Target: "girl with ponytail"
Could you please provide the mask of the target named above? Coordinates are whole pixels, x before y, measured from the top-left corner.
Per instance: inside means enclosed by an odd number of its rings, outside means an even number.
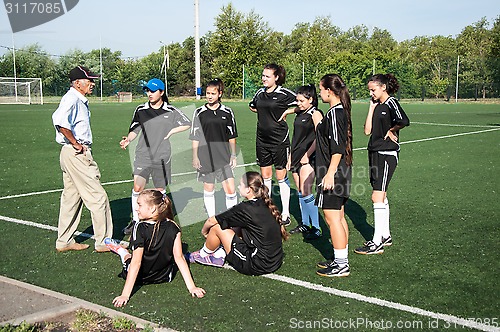
[[[105,239],[106,246],[120,256],[123,266],[121,275],[126,281],[122,293],[112,301],[117,308],[127,304],[135,284],[146,284],[168,282],[172,281],[178,269],[179,270],[190,293],[194,297],[202,298],[206,290],[195,286],[188,265],[182,252],[182,244],[180,228],[173,220],[172,201],[160,191],[153,189],[147,189],[140,193],[137,202],[137,211],[140,222],[135,224],[132,233],[130,243],[132,254],[126,249],[121,247],[117,241],[109,238]]]
[[[387,189],[398,163],[400,146],[399,141],[399,130],[409,125],[409,120],[399,102],[391,95],[398,91],[399,85],[395,76],[391,74],[376,74],[369,79],[368,83],[371,99],[364,129],[366,135],[370,135],[368,150],[370,173],[370,182],[373,188],[372,197],[375,229],[373,239],[364,243],[362,247],[357,248],[353,251],[359,254],[380,254],[384,253],[384,247],[392,245],[392,239],[389,226],[389,204],[387,198]]]
[[[348,261],[348,228],[345,216],[344,207],[349,197],[352,178],[352,141],[351,102],[349,92],[344,82],[338,74],[326,74],[320,81],[320,94],[322,101],[329,104],[330,108],[323,119],[316,125],[316,176],[317,190],[316,205],[323,210],[326,223],[329,227],[332,245],[334,249],[334,260],[318,263],[318,275],[329,277],[339,277],[348,276],[350,272]]]
[[[261,175],[257,172],[247,172],[242,177],[238,187],[240,194],[246,200],[226,211],[213,217],[208,218],[202,229],[202,233],[206,240],[203,248],[190,254],[190,261],[206,265],[221,267],[226,261],[240,273],[248,275],[260,275],[274,272],[279,269],[283,261],[283,254],[282,241],[288,239],[288,234],[281,222],[281,213],[270,198],[268,190]],[[241,236],[235,233],[232,228],[240,228]]]

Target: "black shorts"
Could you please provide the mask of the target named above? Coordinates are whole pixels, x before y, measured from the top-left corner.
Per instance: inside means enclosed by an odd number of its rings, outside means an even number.
[[[279,170],[286,169],[287,164],[290,152],[290,147],[272,147],[274,148],[269,147],[257,146],[256,149],[257,164],[261,167],[265,167],[274,165],[275,169]]]
[[[133,174],[144,178],[149,183],[149,177],[151,176],[154,186],[158,188],[166,188],[171,181],[171,163],[169,158],[168,161],[158,161],[152,162],[148,159],[142,160],[137,158],[134,162],[134,169]]]
[[[316,195],[315,204],[319,208],[323,209],[340,210],[346,203],[349,197],[342,197],[335,194],[333,190],[329,190],[323,191],[324,190],[319,190]]]
[[[234,235],[232,240],[230,252],[226,255],[226,261],[237,271],[243,274],[248,275],[255,275],[255,274],[252,268],[251,259],[253,252],[256,251],[256,248],[251,248],[240,238],[236,235]]]
[[[387,188],[397,166],[398,162],[397,151],[395,155],[381,154],[380,152],[374,151],[369,151],[368,155],[369,159],[370,175],[370,182],[373,190],[387,192]]]
[[[230,178],[234,178],[234,174],[232,169],[230,165],[227,165],[222,168],[210,173],[205,173],[198,171],[197,180],[200,182],[214,184],[216,181],[220,183]]]

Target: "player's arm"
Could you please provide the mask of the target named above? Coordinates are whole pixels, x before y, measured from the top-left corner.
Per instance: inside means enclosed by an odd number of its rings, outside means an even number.
[[[191,273],[184,256],[182,249],[181,233],[179,232],[176,236],[174,243],[173,252],[175,262],[183,278],[187,288],[192,296],[193,297],[201,298],[205,295],[206,291],[202,288],[196,286],[192,277]]]
[[[236,144],[236,138],[231,138],[233,139],[229,139],[229,144],[231,152],[230,162],[230,166],[233,168],[235,168],[237,164]]]
[[[69,129],[62,127],[57,126],[57,128],[60,133],[63,134],[76,151],[76,154],[84,153],[86,151],[86,147],[78,142],[74,136],[72,131]]]
[[[210,230],[210,229],[218,223],[215,217],[213,216],[209,218],[208,218],[202,228],[202,232],[201,230],[202,235],[206,238],[207,237]]]
[[[122,149],[126,149],[126,148],[130,143],[132,141],[137,137],[137,133],[133,131],[130,131],[127,136],[123,136],[121,141],[120,142],[120,146]]]
[[[250,111],[255,112],[253,113],[257,113],[257,109],[255,108],[249,107]]]
[[[192,164],[193,168],[198,169],[200,169],[201,165],[198,155],[198,153],[199,141],[195,140],[192,140]]]
[[[144,248],[138,248],[133,251],[131,261],[129,265],[126,281],[124,287],[120,296],[116,297],[113,301],[114,307],[121,307],[127,304],[131,294],[137,278],[142,261],[143,254],[144,252]]]
[[[332,190],[334,187],[334,177],[341,159],[342,158],[342,154],[341,154],[336,153],[331,156],[330,165],[326,174],[322,180],[322,184],[323,190]]]
[[[378,102],[375,102],[371,97],[370,102],[370,104],[367,116],[365,121],[364,130],[365,135],[369,136],[370,134],[371,136],[372,128],[372,123],[374,110],[375,108],[378,104]]]
[[[171,130],[170,131],[164,139],[166,140],[170,138],[173,135],[180,132],[190,129],[190,125],[182,125],[184,126],[179,126],[174,128]]]

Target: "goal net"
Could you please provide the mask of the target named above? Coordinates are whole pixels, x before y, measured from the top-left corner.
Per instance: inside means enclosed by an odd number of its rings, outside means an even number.
[[[42,82],[40,78],[24,78],[4,77],[0,77],[0,104],[43,104]]]

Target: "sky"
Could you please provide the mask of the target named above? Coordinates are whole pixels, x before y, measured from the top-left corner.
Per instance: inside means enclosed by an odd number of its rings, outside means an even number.
[[[194,36],[194,0],[79,0],[78,4],[65,14],[51,21],[30,29],[13,34],[5,7],[0,8],[0,55],[10,52],[9,48],[14,45],[17,49],[37,42],[47,54],[62,55],[74,49],[79,49],[86,52],[103,47],[116,51],[121,51],[124,57],[141,57],[161,49],[163,44],[181,42],[190,36]],[[439,35],[456,37],[467,25],[475,23],[484,17],[492,24],[500,14],[500,6],[497,0],[430,0],[412,1],[390,0],[369,1],[363,0],[339,1],[311,0],[307,1],[287,0],[199,0],[199,19],[201,36],[215,29],[214,25],[215,19],[221,12],[222,7],[232,3],[236,11],[247,14],[252,10],[268,23],[271,29],[288,34],[292,31],[297,23],[312,22],[319,16],[329,16],[333,24],[345,31],[356,25],[364,25],[371,29],[375,27],[388,30],[397,41],[411,39],[417,36],[430,36]]]

